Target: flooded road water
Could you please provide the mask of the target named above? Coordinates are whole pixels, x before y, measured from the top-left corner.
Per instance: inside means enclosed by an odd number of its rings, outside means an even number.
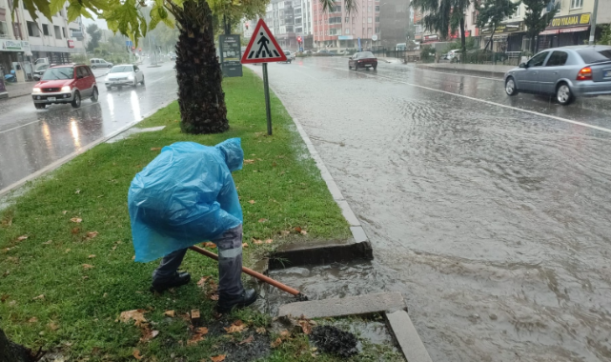
[[[141,67],[146,78],[146,86],[115,88],[109,91],[105,88],[99,68],[95,72],[99,88],[99,101],[95,103],[84,99],[79,109],[74,109],[69,105],[54,105],[44,110],[36,110],[29,95],[0,101],[0,190],[32,174],[61,159],[82,151],[92,144],[138,121],[167,102],[176,98],[177,85],[172,62],[167,62],[160,67],[150,68],[145,65]]]
[[[282,280],[317,299],[386,291],[401,291],[407,300],[410,314],[433,361],[611,361],[611,162],[611,105],[609,99],[580,100],[566,108],[541,97],[521,94],[513,99],[505,96],[501,81],[447,74],[401,65],[380,64],[377,72],[349,71],[346,58],[311,58],[288,64],[269,65],[270,84],[292,115],[300,121],[371,239],[376,259],[370,264],[318,267],[302,276],[288,276]]]

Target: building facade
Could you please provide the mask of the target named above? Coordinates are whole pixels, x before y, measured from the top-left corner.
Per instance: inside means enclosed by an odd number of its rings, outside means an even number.
[[[380,12],[380,0],[355,0],[357,10],[348,13],[342,1],[336,2],[334,7],[327,12],[323,11],[323,6],[319,1],[313,0],[312,4],[313,24],[313,38],[315,47],[320,49],[324,48],[339,49],[370,49],[379,46]]]
[[[273,34],[281,48],[287,50],[295,50],[298,48],[297,43],[297,37],[295,31],[295,11],[296,7],[299,7],[301,15],[301,0],[273,0],[267,5],[265,21],[270,30]]]
[[[394,49],[398,44],[407,42],[407,35],[410,24],[410,3],[404,0],[385,0],[379,4],[380,10],[379,15],[379,38],[378,40],[383,48],[390,49]]]

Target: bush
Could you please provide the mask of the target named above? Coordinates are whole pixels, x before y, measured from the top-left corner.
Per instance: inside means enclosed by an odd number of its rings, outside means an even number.
[[[434,47],[429,46],[425,46],[421,49],[420,56],[420,57],[423,62],[433,62],[435,58],[436,51]]]
[[[496,62],[503,62],[507,60],[507,54],[503,52],[490,52],[492,51],[477,49],[479,50],[471,50],[467,52],[465,59],[465,63],[475,63]]]

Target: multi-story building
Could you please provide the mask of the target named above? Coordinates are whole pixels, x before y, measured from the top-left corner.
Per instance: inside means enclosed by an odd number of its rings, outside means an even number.
[[[295,32],[295,7],[299,6],[301,10],[301,0],[273,0],[266,6],[266,16],[265,20],[281,48],[289,50],[295,50],[298,48],[297,39]]]
[[[319,1],[317,0],[301,0],[294,6],[294,29],[296,36],[301,37],[303,43],[302,47],[305,49],[311,49],[313,46],[313,37],[312,33],[313,31],[312,27],[313,23],[312,14],[312,1]]]
[[[35,22],[23,6],[23,2],[19,2],[19,8],[15,9],[13,17],[12,0],[0,0],[0,64],[5,74],[14,68],[14,62],[21,62],[27,75],[32,69],[31,63],[39,58],[48,57],[51,62],[61,63],[70,61],[70,54],[85,52],[85,39],[80,18],[73,22],[67,22],[67,12],[65,8],[50,20],[40,14]]]
[[[323,5],[318,1],[313,0],[312,5],[314,46],[318,48],[357,48],[368,49],[378,46],[379,39],[380,19],[380,0],[355,0],[357,10],[349,13],[346,9],[342,1],[336,2],[334,7],[327,12],[323,11]]]
[[[379,42],[382,47],[388,49],[395,49],[396,45],[402,43],[406,43],[408,29],[410,25],[410,3],[404,0],[386,0],[380,3],[380,11],[378,16],[381,20],[379,23]]]

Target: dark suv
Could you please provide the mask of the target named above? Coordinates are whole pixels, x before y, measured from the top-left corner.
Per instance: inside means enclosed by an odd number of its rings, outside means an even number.
[[[39,83],[37,83],[33,89],[32,96],[34,104],[37,109],[44,109],[48,104],[69,103],[75,108],[79,108],[81,104],[81,100],[89,98],[95,103],[98,99],[98,90],[95,77],[89,66],[72,64],[51,67],[45,71]]]

